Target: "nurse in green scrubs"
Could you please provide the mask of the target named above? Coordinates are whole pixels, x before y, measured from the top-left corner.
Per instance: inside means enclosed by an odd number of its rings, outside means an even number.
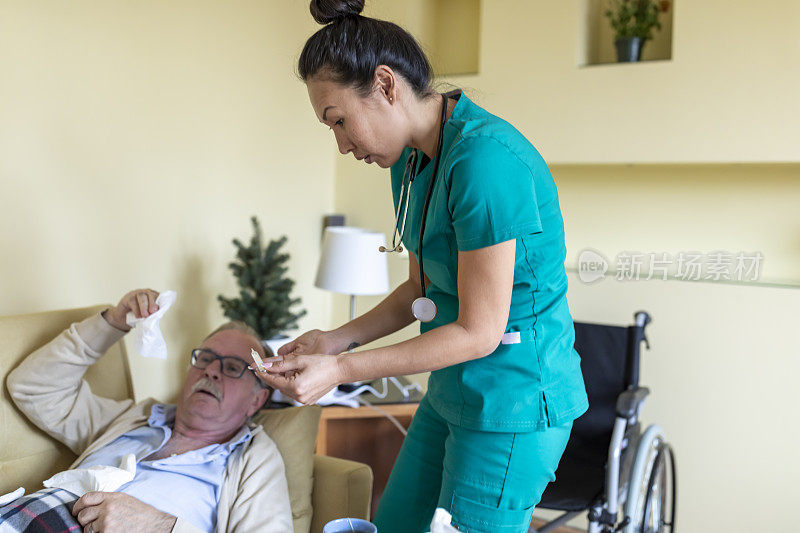
[[[478,106],[458,90],[441,96],[431,88],[432,68],[414,38],[396,24],[360,16],[363,0],[312,0],[312,16],[324,26],[307,41],[298,62],[316,117],[332,130],[341,153],[389,169],[398,230],[410,259],[409,278],[372,310],[333,331],[311,330],[283,347],[261,380],[304,403],[312,403],[340,383],[431,371],[427,390],[407,435],[374,519],[380,532],[427,532],[435,507],[447,508],[461,532],[525,532],[546,484],[552,481],[575,419],[588,408],[566,295],[564,228],[554,182],[542,157],[516,128]],[[436,306],[436,315],[420,326],[420,336],[394,345],[347,354],[347,348],[367,344],[415,322],[412,304],[424,296]],[[420,248],[419,233],[424,219],[425,227]]]

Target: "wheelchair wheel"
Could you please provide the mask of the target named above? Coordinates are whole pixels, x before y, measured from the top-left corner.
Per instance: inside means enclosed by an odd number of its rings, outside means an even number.
[[[651,425],[643,434],[636,450],[636,454],[628,485],[626,489],[625,514],[628,522],[624,529],[625,533],[673,533],[674,527],[676,486],[675,481],[675,465],[672,450],[667,443],[663,432],[659,426]]]
[[[676,502],[676,490],[677,486],[675,468],[674,454],[670,444],[662,443],[656,456],[648,484],[642,520],[642,532],[653,533],[672,533],[674,529]]]

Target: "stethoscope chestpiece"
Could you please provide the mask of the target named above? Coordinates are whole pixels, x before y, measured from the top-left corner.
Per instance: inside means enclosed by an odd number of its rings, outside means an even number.
[[[430,298],[424,297],[419,297],[412,302],[412,315],[418,320],[424,323],[430,322],[437,316],[437,308],[435,303]]]

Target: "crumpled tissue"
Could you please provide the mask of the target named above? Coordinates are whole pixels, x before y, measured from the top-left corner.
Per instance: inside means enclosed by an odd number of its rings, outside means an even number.
[[[3,506],[25,495],[25,489],[22,487],[20,487],[14,491],[1,496],[0,497],[0,506]]]
[[[452,517],[444,508],[436,508],[433,519],[430,526],[430,533],[458,533],[458,530],[451,525]]]
[[[131,311],[126,316],[126,323],[134,329],[134,335],[133,340],[136,350],[144,357],[166,359],[167,355],[166,343],[160,330],[159,326],[159,322],[163,316],[176,300],[177,295],[175,291],[168,290],[160,293],[156,300],[159,309],[154,313],[144,318],[136,318]]]
[[[136,458],[134,454],[128,454],[122,457],[119,468],[108,466],[97,466],[81,469],[74,469],[61,472],[48,479],[43,483],[46,488],[58,488],[66,490],[81,497],[86,493],[91,491],[114,492],[124,484],[133,480],[136,472]]]

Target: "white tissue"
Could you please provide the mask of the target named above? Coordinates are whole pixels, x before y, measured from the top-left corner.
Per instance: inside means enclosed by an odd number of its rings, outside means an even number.
[[[452,533],[450,532],[458,533],[458,530],[451,525],[452,516],[443,508],[436,508],[433,519],[430,526],[430,533]]]
[[[66,490],[81,497],[88,492],[94,491],[111,492],[115,491],[124,484],[133,480],[136,472],[136,459],[134,454],[127,454],[122,459],[119,468],[107,466],[95,466],[83,469],[74,469],[61,472],[48,479],[43,483],[46,488],[58,488]]]
[[[3,506],[25,495],[25,491],[23,487],[20,487],[14,491],[1,496],[0,497],[0,506]]]
[[[141,356],[162,359],[166,359],[167,355],[167,350],[165,341],[159,327],[159,322],[168,309],[170,308],[177,298],[175,291],[168,290],[160,293],[155,303],[160,307],[156,312],[145,318],[135,318],[133,312],[129,312],[126,316],[126,323],[134,329],[134,346]]]

